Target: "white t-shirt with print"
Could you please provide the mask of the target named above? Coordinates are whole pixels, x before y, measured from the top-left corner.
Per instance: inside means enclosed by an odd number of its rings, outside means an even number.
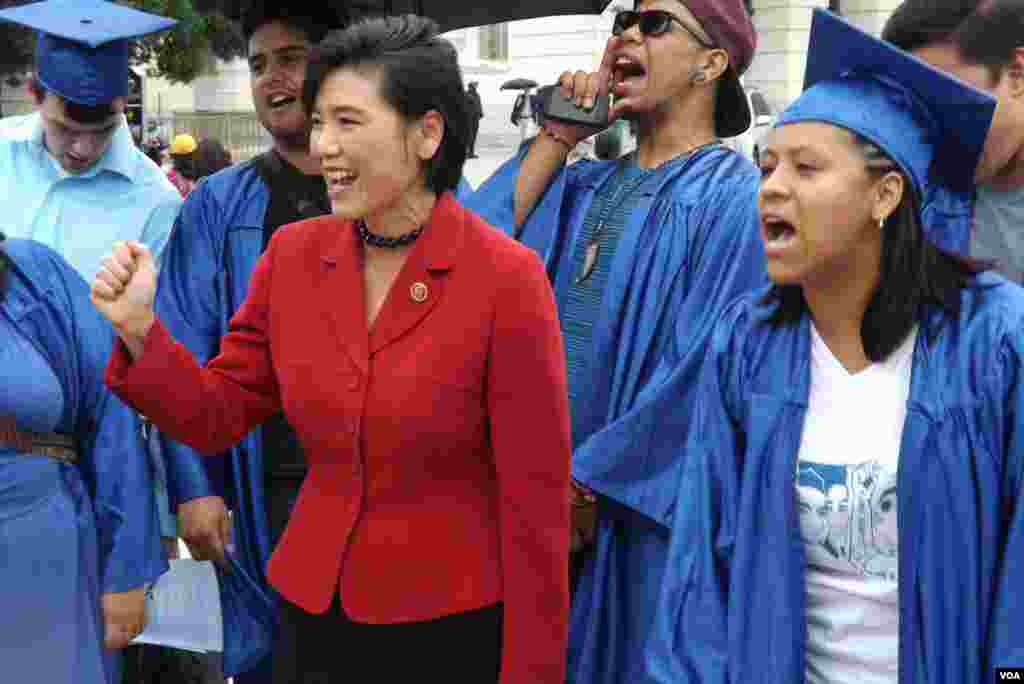
[[[806,554],[806,592],[807,606],[806,675],[808,684],[896,684],[898,677],[898,577],[897,466],[909,392],[916,328],[887,359],[852,375],[839,363],[812,325],[811,366],[809,401],[798,457],[797,490],[801,534]]]

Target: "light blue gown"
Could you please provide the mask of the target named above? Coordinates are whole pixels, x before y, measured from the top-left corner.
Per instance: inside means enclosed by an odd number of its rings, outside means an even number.
[[[0,664],[3,681],[90,684],[107,682],[102,645],[103,625],[99,609],[98,544],[92,504],[76,467],[45,456],[17,454],[11,444],[0,441],[0,606]],[[62,386],[41,354],[20,334],[6,313],[0,309],[0,376],[5,390],[0,394],[0,413],[6,426],[12,418],[21,430],[49,432],[55,431],[65,407]]]
[[[168,568],[160,542],[151,474],[134,412],[107,391],[102,384],[102,372],[113,343],[113,332],[89,301],[87,284],[59,255],[37,242],[13,239],[0,243],[0,248],[11,258],[0,302],[0,432],[16,426],[19,431],[56,432],[75,436],[79,460],[72,466],[49,457],[17,453],[7,434],[0,439],[0,516],[0,683],[120,684],[120,652],[104,650],[100,595],[137,589],[159,577]]]

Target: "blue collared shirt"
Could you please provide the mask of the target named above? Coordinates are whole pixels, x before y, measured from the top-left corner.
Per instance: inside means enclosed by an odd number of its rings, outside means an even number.
[[[81,174],[71,175],[65,173],[45,148],[40,114],[35,114],[0,119],[0,223],[0,231],[10,237],[29,238],[46,244],[62,255],[90,283],[113,242],[130,239],[142,242],[158,257],[166,244],[181,203],[181,197],[162,171],[135,146],[126,122],[122,119],[107,150],[93,166]]]

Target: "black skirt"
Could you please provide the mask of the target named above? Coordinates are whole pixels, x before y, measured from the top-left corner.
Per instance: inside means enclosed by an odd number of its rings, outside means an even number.
[[[337,597],[324,615],[312,615],[282,599],[283,619],[291,624],[295,641],[293,670],[287,673],[277,671],[289,659],[275,659],[274,682],[292,681],[296,684],[347,684],[353,682],[397,683],[422,682],[472,682],[482,684],[497,683],[500,673],[503,609],[501,604],[427,621],[392,624],[370,624],[354,622],[341,610]]]

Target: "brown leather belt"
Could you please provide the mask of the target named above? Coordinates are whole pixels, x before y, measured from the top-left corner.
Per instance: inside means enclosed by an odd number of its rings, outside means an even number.
[[[18,430],[6,425],[0,425],[0,445],[11,446],[20,454],[32,454],[41,455],[72,464],[76,463],[78,459],[78,453],[74,438],[70,435],[59,433],[38,433]]]

